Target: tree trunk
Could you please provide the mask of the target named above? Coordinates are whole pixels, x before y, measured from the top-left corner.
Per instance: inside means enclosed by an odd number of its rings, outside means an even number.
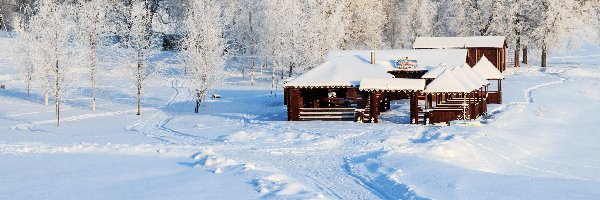
[[[197,113],[199,112],[199,109],[201,101],[199,93],[197,93],[196,96],[196,102],[194,112]]]
[[[142,68],[141,70],[143,63],[142,65],[142,60],[143,54],[141,50],[141,48],[138,52],[137,75],[136,73],[137,83],[136,82],[137,90],[137,115],[141,115],[141,98],[142,80]]]
[[[523,46],[523,59],[522,63],[524,64],[528,64],[528,48],[525,44],[525,46]]]
[[[30,95],[31,89],[32,75],[33,77],[32,73],[31,66],[27,71],[27,96],[29,99]]]
[[[276,78],[275,67],[275,63],[273,63],[271,72],[272,85],[271,94],[274,94],[274,91],[276,87],[275,76]]]
[[[60,126],[60,100],[61,102],[60,95],[60,79],[59,62],[57,59],[56,63],[55,70],[56,81],[55,79],[55,100],[56,118],[56,126]]]
[[[92,93],[92,110],[95,111],[96,109],[96,72],[98,63],[97,46],[97,30],[98,16],[99,12],[95,11],[96,12],[93,17],[92,22],[92,32],[90,35],[91,51],[91,55],[90,53],[92,63],[91,70]]]
[[[97,52],[97,47],[95,43],[92,46],[91,58],[92,60],[91,72],[92,92],[92,110],[95,111],[96,109],[96,73],[98,61]]]
[[[295,67],[295,63],[291,62],[290,61],[289,68],[289,72],[288,77],[292,77],[293,73],[293,68]]]
[[[45,71],[46,86],[44,90],[44,101],[45,106],[47,106],[49,105],[49,101],[50,85],[50,74],[49,70],[51,69],[46,68]]]
[[[254,57],[254,48],[252,47],[250,51],[251,51],[251,56],[250,60],[251,58],[250,67],[250,84],[253,85],[255,84],[254,75],[255,58]]]
[[[246,60],[244,58],[244,64],[240,65],[241,67],[242,78],[245,78],[245,64]],[[245,51],[244,49],[244,55],[247,55]]]
[[[95,78],[96,70],[95,68],[92,68],[91,77],[92,75],[92,110],[95,111],[96,111],[96,82]]]
[[[547,44],[544,42],[542,42],[542,46],[541,63],[541,67],[547,67]]]
[[[520,52],[521,46],[520,37],[517,37],[516,42],[515,55],[514,60],[515,58],[514,63],[514,67],[520,67]]]

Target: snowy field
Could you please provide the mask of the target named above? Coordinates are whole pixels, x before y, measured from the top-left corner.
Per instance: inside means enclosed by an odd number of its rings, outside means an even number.
[[[9,39],[0,38],[0,84],[6,84],[6,89],[0,89],[0,199],[597,199],[600,195],[600,123],[600,48],[588,47],[568,53],[551,55],[550,67],[543,69],[533,65],[508,69],[503,86],[505,104],[490,106],[490,115],[480,120],[484,125],[480,127],[428,126],[407,125],[407,102],[396,102],[393,110],[383,115],[381,124],[367,124],[347,122],[287,122],[281,91],[272,96],[267,80],[252,86],[235,82],[240,78],[231,73],[230,79],[215,91],[224,98],[211,100],[199,114],[194,114],[191,91],[185,87],[186,81],[171,77],[158,78],[146,89],[141,117],[135,115],[135,97],[122,85],[112,85],[110,81],[101,82],[98,109],[93,113],[88,89],[76,90],[66,99],[61,127],[54,126],[54,106],[43,106],[43,98],[35,94],[27,96],[17,68],[11,63],[6,46]]]

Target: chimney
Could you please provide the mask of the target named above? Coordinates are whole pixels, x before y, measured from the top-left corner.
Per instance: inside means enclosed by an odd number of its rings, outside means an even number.
[[[376,64],[375,59],[375,52],[371,52],[371,62],[369,63],[373,64]]]

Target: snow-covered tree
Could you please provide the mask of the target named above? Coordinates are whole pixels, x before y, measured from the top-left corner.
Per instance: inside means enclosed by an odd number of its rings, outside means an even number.
[[[523,49],[523,63],[527,64],[527,45],[530,41],[531,33],[537,22],[541,18],[539,10],[539,5],[534,2],[536,0],[506,0],[505,3],[504,21],[501,22],[504,28],[504,31],[498,31],[500,35],[506,35],[510,45],[515,51],[515,65],[519,66],[520,55],[521,49]]]
[[[387,0],[385,6],[385,13],[387,17],[384,32],[385,39],[389,47],[394,48],[411,48],[415,38],[421,36],[432,36],[434,25],[433,21],[436,13],[436,5],[429,0]]]
[[[194,110],[197,114],[201,103],[206,103],[206,92],[216,83],[221,80],[222,68],[224,63],[223,58],[225,46],[225,41],[223,37],[224,23],[222,19],[221,5],[219,0],[195,0],[190,1],[186,17],[184,23],[186,30],[186,37],[184,43],[183,53],[186,55],[185,64],[192,66],[194,88],[197,93],[195,98],[196,102]]]
[[[227,40],[227,50],[233,57],[233,62],[238,65],[243,78],[246,78],[247,70],[250,70],[250,84],[254,84],[254,70],[258,57],[266,57],[258,55],[266,51],[258,45],[265,45],[266,41],[259,41],[266,38],[259,38],[262,34],[259,32],[263,32],[261,23],[265,22],[262,16],[263,5],[262,7],[263,1],[249,1],[245,0],[239,1],[230,1],[232,0],[223,2],[223,12],[222,16],[225,27],[225,31],[224,33]]]
[[[14,44],[10,45],[13,47],[13,53],[12,57],[14,62],[20,67],[23,78],[26,84],[26,90],[28,97],[29,97],[33,88],[37,86],[35,83],[37,76],[36,71],[33,60],[36,58],[36,40],[35,35],[32,31],[29,25],[29,18],[34,10],[29,6],[23,6],[18,16],[12,21],[13,23],[14,31],[18,34],[14,41]]]
[[[449,25],[457,36],[471,36],[478,35],[485,36],[494,34],[493,30],[498,29],[494,26],[499,25],[498,21],[501,19],[504,8],[501,0],[458,0],[456,1],[452,1],[449,6],[449,13],[451,17]]]
[[[111,4],[105,4],[106,1],[102,0],[91,0],[89,1],[81,1],[79,7],[79,12],[80,16],[79,18],[80,34],[82,45],[87,47],[85,52],[88,54],[86,61],[88,61],[91,86],[92,110],[95,111],[96,107],[97,82],[99,58],[98,54],[99,38],[101,36],[103,17],[105,16],[104,9]]]
[[[321,49],[319,53],[322,54],[321,60],[325,59],[325,55],[328,51],[333,50],[338,50],[342,48],[343,39],[346,32],[347,27],[349,23],[346,19],[348,14],[345,9],[345,5],[347,5],[347,0],[317,0],[318,6],[315,6],[321,14],[318,21],[314,22],[314,24],[321,29],[314,29],[319,31],[320,41],[319,40]]]
[[[375,49],[383,47],[383,35],[384,25],[386,24],[386,20],[383,0],[353,0],[351,1],[347,1],[347,10],[349,17],[345,20],[350,20],[346,30],[345,43],[345,48],[352,49]]]
[[[131,15],[130,20],[131,27],[129,36],[134,38],[133,44],[135,45],[131,46],[134,50],[134,59],[135,57],[134,67],[135,87],[137,99],[137,115],[141,115],[141,107],[142,91],[145,85],[145,83],[148,77],[156,72],[156,69],[148,66],[149,65],[148,60],[150,56],[152,43],[152,17],[153,17],[150,6],[153,4],[147,0],[133,0],[131,7]]]
[[[583,40],[590,40],[596,31],[588,25],[592,22],[592,18],[588,17],[596,10],[594,10],[590,1],[580,0],[566,0],[562,1],[550,0],[541,0],[540,5],[541,17],[539,22],[533,31],[531,37],[536,41],[536,45],[541,49],[541,67],[547,67],[547,54],[551,48],[559,49],[564,48],[565,41],[572,43],[577,43]]]
[[[78,38],[76,33],[78,33],[78,25],[76,12],[77,8],[72,4],[59,2],[52,0],[43,0],[38,2],[36,15],[32,17],[29,25],[37,43],[34,47],[39,49],[39,57],[41,58],[37,63],[36,70],[41,68],[44,72],[43,80],[45,81],[44,90],[45,101],[47,105],[49,93],[53,92],[56,114],[56,125],[60,126],[60,117],[61,105],[63,98],[67,93],[68,84],[75,81],[69,81],[78,77],[76,68],[79,66],[80,48]]]

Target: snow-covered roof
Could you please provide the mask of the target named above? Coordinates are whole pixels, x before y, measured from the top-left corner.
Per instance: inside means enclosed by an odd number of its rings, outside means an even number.
[[[489,85],[490,83],[489,81],[480,75],[475,72],[467,63],[466,63],[459,68],[472,80],[480,87],[482,86]]]
[[[414,79],[396,78],[391,79],[362,79],[360,85],[360,90],[367,91],[420,91],[424,90],[425,86],[425,79]]]
[[[418,64],[418,69],[428,69],[436,67],[442,63],[446,63],[451,66],[457,66],[462,64],[465,62],[467,55],[467,49],[409,49],[407,50],[348,50],[330,51],[327,55],[327,60],[335,59],[339,57],[358,56],[366,62],[370,62],[370,58],[371,52],[375,52],[376,64],[385,66],[391,70],[393,70],[396,61],[403,59],[407,57],[411,60],[416,60]]]
[[[474,37],[417,37],[413,45],[413,49],[441,49],[464,48],[490,47],[493,48],[503,48],[505,43],[506,37],[502,36],[478,36]]]
[[[421,77],[423,79],[434,79],[436,78],[446,70],[449,68],[446,66],[439,66],[430,70]]]
[[[394,77],[390,74],[386,72],[389,70],[385,66],[379,65],[373,65],[369,64],[369,61],[357,56],[347,56],[345,57],[340,57],[329,60],[324,63],[301,75],[284,85],[284,87],[345,87],[360,86],[360,79],[390,79]]]
[[[483,85],[478,84],[476,80],[474,80],[470,77],[459,67],[456,67],[451,70],[451,72],[455,77],[470,91],[476,90],[477,89],[481,87]]]
[[[482,56],[478,63],[473,67],[473,70],[480,75],[486,79],[491,80],[498,80],[503,79],[502,73],[484,56]]]
[[[466,85],[456,77],[452,70],[446,70],[441,74],[429,84],[425,87],[427,88],[423,91],[426,93],[465,93],[473,91],[470,87]]]

